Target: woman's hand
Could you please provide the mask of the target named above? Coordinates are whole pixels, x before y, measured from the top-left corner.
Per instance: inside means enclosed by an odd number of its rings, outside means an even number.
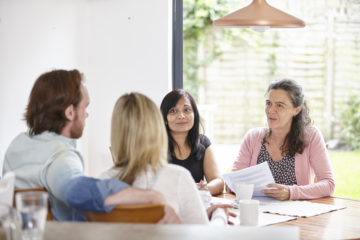
[[[209,190],[207,186],[207,183],[202,181],[201,179],[199,183],[197,183],[198,190],[204,190],[208,191]]]
[[[262,192],[266,195],[270,197],[272,197],[278,200],[289,200],[290,198],[290,190],[288,186],[287,185],[277,184],[268,184],[267,187],[273,189],[263,189]]]
[[[233,208],[233,206],[229,204],[216,204],[212,205],[208,208],[207,209],[208,218],[211,219],[212,215],[215,211],[215,210],[219,208],[223,208],[225,213],[227,217],[227,221],[229,225],[234,225],[234,223],[230,221],[229,220],[229,216],[234,217],[236,217],[236,214],[232,213],[233,212],[228,211],[228,208]]]

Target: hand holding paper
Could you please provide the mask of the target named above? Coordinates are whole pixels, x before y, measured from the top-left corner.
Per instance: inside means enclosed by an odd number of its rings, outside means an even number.
[[[266,185],[270,184],[275,183],[274,179],[271,172],[267,162],[263,162],[263,163],[243,169],[223,175],[223,177],[226,183],[231,190],[231,191],[235,192],[234,183],[241,182],[246,182],[254,184],[254,191],[253,196],[256,197],[263,196],[267,196],[260,190],[267,189]]]

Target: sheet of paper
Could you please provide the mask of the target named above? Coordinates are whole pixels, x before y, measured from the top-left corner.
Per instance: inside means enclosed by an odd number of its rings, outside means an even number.
[[[211,202],[211,204],[229,204],[233,206],[235,208],[239,208],[239,204],[236,200],[235,198],[226,198],[212,197]],[[272,203],[277,203],[282,201],[280,201],[270,197],[264,196],[261,197],[254,197],[251,199],[258,200],[259,200],[260,204],[258,205],[260,206]]]
[[[273,202],[261,205],[260,205],[259,209],[261,212],[265,212],[278,214],[297,217],[309,217],[329,212],[337,210],[347,208],[344,206],[337,206],[326,204],[314,203],[306,201],[281,201],[277,202]]]
[[[272,214],[259,212],[259,221],[257,226],[265,226],[283,222],[285,222],[296,219],[296,217],[286,216],[276,214]],[[230,219],[229,220],[235,224],[233,225],[238,225],[241,223],[240,222],[239,218],[241,213],[240,213],[239,209],[230,209],[228,210],[236,214],[236,217],[230,217]]]
[[[233,184],[237,182],[246,182],[253,183],[254,185],[254,191],[253,195],[254,197],[261,196],[266,196],[260,191],[263,189],[267,188],[266,185],[271,183],[275,183],[270,169],[267,162],[263,162],[263,163],[253,166],[240,170],[226,174],[222,175],[226,183],[234,193],[234,189]]]

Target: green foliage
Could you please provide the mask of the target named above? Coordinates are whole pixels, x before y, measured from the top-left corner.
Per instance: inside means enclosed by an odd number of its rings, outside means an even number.
[[[360,97],[358,96],[353,95],[349,97],[350,98],[346,101],[346,105],[345,105],[341,115],[341,124],[343,129],[342,131],[343,137],[346,143],[353,149],[360,149]]]
[[[360,166],[359,162],[360,158],[360,151],[330,151],[329,156],[334,174],[335,180],[335,191],[334,196],[341,197],[356,199],[360,200],[360,189],[357,184],[353,184],[360,178]]]
[[[277,56],[275,52],[275,49],[279,47],[278,40],[279,42],[279,36],[276,30],[274,33],[272,39],[273,40],[271,46],[272,50],[269,54],[267,59],[266,60],[268,64],[269,74],[268,72],[268,77],[270,82],[273,81],[278,69],[277,58]]]
[[[262,33],[257,33],[247,28],[227,28],[213,27],[213,21],[230,13],[228,6],[233,3],[229,0],[184,0],[183,5],[183,54],[184,88],[188,91],[198,100],[198,88],[205,83],[205,79],[200,79],[199,74],[200,70],[207,67],[216,59],[221,56],[225,48],[229,47],[232,41],[236,41],[248,46],[259,48],[259,44],[262,37]],[[268,61],[270,78],[275,74],[277,67],[275,54],[270,55]],[[277,39],[275,35],[274,44],[274,48],[277,47],[276,43]]]
[[[231,33],[230,29],[221,29],[221,34],[216,34],[212,26],[213,21],[218,18],[227,14],[229,10],[225,7],[226,0],[184,0],[183,9],[183,35],[184,39],[183,43],[184,51],[184,58],[183,62],[184,66],[184,87],[197,99],[199,85],[203,83],[198,76],[198,72],[199,68],[208,66],[213,60],[220,56],[222,52],[219,43],[220,43],[219,38],[227,38],[231,37]],[[200,46],[204,46],[204,50],[201,54],[199,58],[199,50]]]

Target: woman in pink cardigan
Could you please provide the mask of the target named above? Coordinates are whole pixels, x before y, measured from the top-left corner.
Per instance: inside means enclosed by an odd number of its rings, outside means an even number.
[[[258,128],[250,130],[246,135],[241,145],[237,159],[233,165],[232,171],[234,171],[252,166],[267,161],[276,183],[266,186],[272,189],[264,189],[263,192],[268,196],[281,200],[313,199],[332,195],[334,191],[335,185],[334,179],[324,140],[320,132],[316,127],[310,126],[311,122],[301,86],[292,80],[285,79],[272,82],[267,90],[265,111],[267,116],[268,128]],[[315,176],[317,181],[314,183]]]

